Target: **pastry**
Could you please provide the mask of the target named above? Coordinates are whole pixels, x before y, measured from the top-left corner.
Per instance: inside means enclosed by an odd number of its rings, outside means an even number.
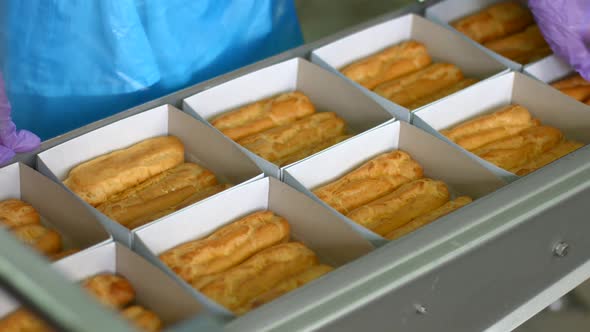
[[[450,95],[474,84],[478,81],[475,79],[469,78],[465,78],[460,81],[450,86],[440,90],[432,94],[422,97],[407,105],[408,110],[414,110],[418,108],[431,103],[438,100]]]
[[[318,264],[317,256],[303,244],[295,242],[281,244],[262,250],[242,263],[219,274],[207,284],[199,288],[203,294],[232,311],[236,311],[257,296],[272,289],[283,280],[298,274],[308,269],[312,266]]]
[[[405,152],[396,149],[395,151],[384,153],[366,162],[356,169],[335,181],[313,190],[313,193],[320,199],[340,212],[345,214],[360,206],[376,199],[394,190],[403,184],[423,177],[423,168]]]
[[[160,255],[161,260],[184,280],[191,282],[200,277],[224,271],[229,268],[245,260],[260,250],[288,240],[290,235],[290,229],[288,221],[270,211],[259,211],[242,218],[217,230],[205,238],[184,243],[169,250]]]
[[[133,305],[124,309],[121,313],[124,318],[128,320],[136,327],[143,331],[150,332],[156,332],[161,330],[163,324],[161,319],[153,312],[141,306],[137,305]]]
[[[271,289],[255,297],[244,305],[236,310],[236,314],[243,314],[262,305],[266,304],[279,297],[314,280],[333,270],[331,266],[321,264],[319,265],[315,265],[304,271],[298,274],[283,280]]]
[[[457,144],[469,151],[473,151],[485,145],[517,134],[529,128],[540,125],[540,123],[533,119],[531,122],[523,124],[519,124],[512,126],[504,126],[487,129],[477,133],[463,136],[455,140]]]
[[[150,222],[161,218],[167,215],[180,210],[204,199],[214,195],[223,191],[231,187],[231,184],[219,184],[207,187],[192,194],[183,200],[163,210],[154,213],[148,214],[143,214],[139,217],[134,219],[125,225],[130,229],[134,229],[138,227],[146,224]]]
[[[395,229],[409,222],[413,219],[421,215],[429,212],[445,204],[449,199],[450,195],[447,187],[443,182],[430,179],[421,179],[405,184],[393,192],[381,198],[360,207],[347,214],[347,217],[380,235],[384,236]]]
[[[29,311],[24,309],[18,309],[3,317],[0,321],[0,332],[54,332],[54,330],[47,324],[45,322]]]
[[[256,134],[247,137],[238,141],[239,144],[268,161],[273,162],[301,150],[315,145],[332,137],[340,136],[345,133],[345,121],[332,112],[317,113],[297,121],[291,124],[278,127]]]
[[[397,45],[389,47],[375,54],[348,65],[341,69],[342,73],[349,78],[354,81],[369,89],[373,89],[378,85],[385,82],[405,75],[423,68],[431,63],[431,59],[424,45],[416,41],[407,41]]]
[[[277,96],[259,101],[242,107],[237,110],[225,113],[211,120],[211,124],[233,140],[237,140],[262,131],[294,122],[299,119],[309,115],[315,112],[315,108],[307,96],[300,92],[296,91],[281,94]]]
[[[62,247],[62,242],[61,237],[58,233],[39,224],[29,224],[16,227],[10,230],[14,236],[28,245],[32,247],[42,254],[48,255],[56,253],[60,251]]]
[[[85,201],[93,206],[97,206],[107,201],[110,196],[117,194],[150,178],[178,165],[184,161],[184,147],[181,141],[173,136],[163,136],[145,140],[130,147],[112,152],[83,163],[70,170],[68,177],[64,180],[64,184]]]
[[[7,199],[9,200],[0,201],[0,225],[4,226],[10,229],[17,226],[32,224],[40,224],[40,217],[36,210],[30,205],[18,199]]]
[[[555,88],[575,99],[584,102],[590,98],[590,82],[586,81],[580,74],[576,74],[567,78],[551,84]]]
[[[526,130],[515,136],[491,143],[479,149],[474,151],[477,155],[501,168],[508,170],[519,167],[529,161],[534,159],[555,146],[563,140],[563,134],[555,128],[543,126],[538,126]]]
[[[551,149],[545,152],[536,158],[529,161],[525,164],[510,170],[521,177],[549,164],[550,163],[584,146],[584,144],[579,142],[567,140],[558,144]]]
[[[526,108],[519,105],[508,105],[493,113],[477,117],[471,120],[462,123],[450,129],[442,130],[441,133],[455,142],[462,137],[479,133],[486,130],[501,127],[519,127],[524,126],[528,127],[532,125],[534,120]]]
[[[303,159],[314,154],[334,145],[347,139],[353,136],[351,135],[342,135],[338,136],[332,137],[317,144],[303,149],[276,160],[275,163],[280,166],[285,166]]]
[[[414,219],[408,223],[400,227],[395,229],[391,232],[386,235],[385,238],[392,240],[399,238],[450,213],[472,202],[472,198],[465,196],[461,196],[454,200],[450,201],[436,209],[428,213],[422,215]]]
[[[120,276],[109,273],[104,273],[102,274],[96,275],[85,280],[82,283],[83,288],[90,292],[94,296],[103,304],[110,308],[120,309],[132,302],[135,297],[135,292],[130,282],[126,279]]]
[[[522,32],[509,36],[505,38],[488,42],[483,45],[497,53],[512,60],[525,64],[531,61],[545,56],[551,54],[551,50],[542,35],[537,25],[531,25]]]
[[[181,203],[187,198],[204,189],[217,183],[215,175],[208,170],[194,163],[184,163],[150,178],[138,185],[130,188],[118,194],[113,196],[96,208],[112,219],[126,226],[133,222],[137,219],[160,212]]]
[[[491,6],[475,14],[466,17],[450,24],[455,28],[477,42],[483,43],[501,38],[518,32],[522,30],[527,26],[534,23],[531,13],[524,7],[514,2],[502,2]]]
[[[443,63],[436,63],[418,71],[394,80],[383,83],[377,86],[374,90],[376,93],[402,106],[406,107],[411,105],[418,100],[425,97],[433,94],[441,90],[449,87],[457,83],[463,79],[463,75],[460,69],[455,65]]]

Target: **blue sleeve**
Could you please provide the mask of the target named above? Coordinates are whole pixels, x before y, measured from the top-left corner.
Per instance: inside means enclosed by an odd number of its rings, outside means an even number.
[[[302,38],[292,0],[251,0],[229,1],[207,0],[102,0],[98,1],[78,0],[0,0],[0,67],[5,77],[8,95],[13,107],[13,118],[19,127],[28,129],[46,139],[115,113],[132,106],[235,69],[301,44]]]

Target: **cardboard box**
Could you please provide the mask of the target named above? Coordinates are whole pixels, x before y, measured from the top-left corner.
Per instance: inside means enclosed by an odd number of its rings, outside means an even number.
[[[97,219],[83,204],[62,187],[25,165],[17,162],[0,169],[0,201],[13,198],[20,199],[33,206],[40,215],[43,224],[60,233],[63,243],[63,249],[75,248],[80,250],[98,245],[110,240],[110,236]]]
[[[431,135],[405,122],[395,121],[370,132],[350,140],[347,144],[332,148],[323,154],[287,168],[285,172],[285,182],[308,195],[331,211],[362,234],[376,245],[381,245],[387,243],[386,239],[351,220],[322,201],[312,193],[313,189],[334,181],[340,178],[376,156],[383,153],[399,149],[408,153],[423,167],[425,176],[431,178],[444,181],[448,186],[453,196],[467,195],[475,199],[479,198],[503,186],[505,182],[455,148]]]
[[[496,59],[508,67],[519,72],[523,69],[523,64],[518,63],[503,56],[472,40],[453,28],[450,24],[455,21],[462,18],[476,13],[494,4],[507,1],[508,0],[445,0],[427,8],[425,14],[426,17],[446,27],[456,33],[464,37],[472,43],[484,50]],[[524,7],[528,7],[526,1],[522,0],[511,0],[521,3]]]
[[[112,241],[106,244],[86,250],[61,260],[52,266],[59,270],[69,280],[77,282],[101,273],[116,273],[126,278],[132,284],[136,294],[136,300],[132,303],[141,305],[155,312],[163,320],[165,328],[198,315],[203,312],[203,308],[197,300],[188,293],[176,282],[160,270],[122,245]],[[4,293],[0,291],[0,318],[18,308],[19,304]]]
[[[531,114],[545,125],[556,127],[562,131],[567,138],[590,144],[590,113],[585,105],[578,102],[557,90],[539,81],[521,73],[512,72],[482,83],[469,90],[464,91],[448,99],[425,108],[416,113],[415,125],[458,147],[483,165],[508,181],[513,181],[519,177],[492,164],[461,148],[437,131],[452,127],[472,118],[497,111],[501,107],[512,103],[521,105],[527,108]]]
[[[240,107],[284,92],[298,90],[308,96],[318,112],[325,111],[335,112],[346,121],[349,128],[352,132],[357,134],[371,129],[392,119],[391,115],[376,103],[347,82],[327,71],[301,58],[296,58],[261,69],[199,93],[184,100],[183,108],[187,111],[192,112],[203,121],[207,123],[211,118]],[[263,159],[246,149],[240,147],[270,176],[281,179],[281,171],[278,166]]]
[[[135,233],[137,237],[134,243],[134,250],[148,258],[152,263],[159,266],[185,285],[186,289],[198,296],[204,297],[172,272],[168,267],[159,260],[158,256],[167,250],[188,241],[205,237],[221,227],[257,211],[268,209],[285,218],[290,222],[292,239],[303,242],[317,254],[321,262],[337,267],[344,265],[370,252],[374,247],[360,235],[329,211],[303,194],[271,177],[267,177],[227,191],[205,202],[170,216]],[[333,288],[323,282],[323,277],[302,288],[309,288],[307,296],[299,295],[302,289],[298,289],[272,302],[273,306],[290,305],[284,302],[289,298],[299,303],[311,302],[334,291],[337,285]],[[207,304],[212,311],[227,317],[232,317],[231,313],[208,299]],[[242,317],[253,315],[263,315],[257,309]],[[339,272],[336,270],[327,275]]]
[[[409,14],[404,16],[385,22],[355,33],[313,51],[311,57],[313,62],[331,70],[350,82],[380,103],[400,120],[411,122],[411,114],[406,108],[399,106],[345,77],[338,70],[351,63],[371,55],[387,47],[392,46],[411,39],[421,42],[427,46],[428,51],[434,62],[448,62],[457,65],[463,72],[465,76],[481,80],[497,74],[507,70],[507,68],[473,43],[469,42],[465,37],[452,32],[445,28],[414,14]]]
[[[257,177],[261,177],[261,170],[244,154],[227,139],[189,115],[169,105],[164,105],[127,118],[80,136],[43,152],[38,155],[38,169],[45,174],[60,184],[67,176],[70,169],[79,164],[115,150],[127,147],[149,138],[164,135],[174,135],[181,139],[185,147],[185,160],[200,164],[215,173],[219,181],[236,185]],[[110,219],[84,202],[85,206],[90,209],[117,240],[130,246],[133,237],[128,229]]]
[[[529,75],[544,82],[549,84],[573,74],[574,74],[574,69],[570,67],[570,65],[556,56],[552,55],[544,59],[524,67],[524,73]]]

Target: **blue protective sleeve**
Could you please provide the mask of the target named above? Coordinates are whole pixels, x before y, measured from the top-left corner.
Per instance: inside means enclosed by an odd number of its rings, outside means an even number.
[[[32,130],[44,140],[146,101],[232,70],[301,44],[302,40],[293,0],[54,0],[2,0],[0,4],[0,68],[4,74],[8,94],[13,110],[12,116],[18,127]]]

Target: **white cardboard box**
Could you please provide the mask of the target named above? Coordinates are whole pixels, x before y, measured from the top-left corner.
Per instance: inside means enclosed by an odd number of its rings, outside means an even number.
[[[174,135],[181,139],[185,147],[185,159],[192,162],[196,162],[214,172],[220,182],[227,182],[238,185],[252,179],[262,177],[262,171],[243,153],[227,139],[191,116],[169,105],[164,105],[124,119],[78,137],[40,153],[37,160],[39,170],[63,186],[62,182],[67,176],[70,169],[79,164],[115,150],[127,147],[149,138],[164,135]],[[130,246],[133,237],[128,229],[110,219],[78,198],[89,209],[93,212],[117,240]]]
[[[524,67],[524,73],[529,75],[542,81],[546,83],[552,83],[560,79],[562,79],[574,73],[574,69],[570,67],[567,63],[555,55],[552,55],[539,61]]]
[[[450,24],[452,22],[467,16],[478,12],[496,3],[507,1],[508,0],[446,0],[427,8],[425,14],[427,18],[443,25],[454,32],[464,37],[472,43],[476,45],[513,70],[520,71],[523,69],[523,65],[513,61],[497,53],[474,41],[453,28]],[[522,0],[515,0],[525,7],[527,7],[526,1]]]
[[[184,100],[183,108],[187,111],[192,112],[203,121],[207,123],[213,117],[256,101],[289,91],[297,90],[307,95],[315,106],[317,112],[324,111],[333,111],[346,120],[349,129],[356,134],[369,130],[392,119],[392,116],[377,103],[359,91],[352,85],[329,72],[301,58],[296,58],[261,69],[199,93]],[[270,176],[281,179],[281,171],[278,166],[263,159],[246,149],[240,147]]]
[[[204,297],[172,272],[158,257],[163,252],[185,242],[205,237],[217,229],[238,219],[254,212],[267,209],[287,219],[291,227],[292,238],[304,243],[317,254],[321,262],[339,267],[370,252],[374,247],[359,234],[329,211],[303,194],[270,176],[227,191],[203,203],[167,217],[161,221],[137,231],[134,249],[184,284],[187,290],[204,299]],[[292,308],[285,299],[292,299],[305,308],[305,302],[313,303],[315,299],[330,295],[336,289],[337,285],[332,288],[324,282],[318,286],[323,277],[305,286],[307,296],[300,294],[301,288],[289,293],[272,302],[274,307],[284,305]],[[226,317],[232,317],[233,315],[212,301],[202,301],[208,304],[211,310]],[[254,315],[263,315],[260,310],[268,306],[263,306],[242,317]],[[286,308],[285,313],[290,312]]]
[[[441,102],[422,109],[416,114],[415,125],[428,131],[440,138],[456,146],[489,169],[509,181],[516,180],[517,176],[492,164],[461,148],[437,131],[449,128],[472,118],[496,111],[501,107],[512,103],[521,105],[527,108],[531,114],[543,124],[555,127],[561,130],[567,138],[590,144],[590,113],[585,105],[578,102],[557,90],[539,81],[521,73],[512,72],[487,81]]]
[[[155,312],[163,320],[164,326],[170,326],[198,315],[203,309],[198,300],[185,291],[181,286],[162,271],[122,245],[112,241],[104,245],[88,249],[63,259],[52,265],[69,280],[77,282],[101,273],[116,273],[126,278],[132,284],[136,294],[136,299],[133,303],[141,305]],[[0,290],[0,318],[18,308],[19,303],[11,298],[5,293]]]
[[[435,179],[444,181],[449,187],[453,195],[468,195],[474,199],[481,197],[496,190],[506,184],[505,182],[455,148],[431,135],[405,122],[395,121],[351,140],[347,144],[332,148],[324,153],[301,163],[288,167],[285,171],[285,182],[316,200],[377,245],[381,245],[389,242],[381,236],[358,224],[337,211],[322,201],[312,193],[313,189],[336,180],[378,155],[390,151],[399,149],[408,153],[423,167],[425,176]]]
[[[15,163],[0,169],[0,201],[12,198],[20,199],[33,206],[40,216],[43,224],[59,232],[62,238],[64,249],[76,248],[80,250],[98,245],[110,240],[110,236],[93,214],[70,193],[62,187],[24,164]]]
[[[434,62],[448,62],[457,65],[463,72],[465,76],[481,80],[508,70],[504,65],[492,57],[481,48],[470,42],[464,37],[414,14],[409,14],[404,16],[379,24],[355,33],[313,51],[311,55],[312,61],[336,73],[341,77],[352,83],[381,104],[399,119],[405,121],[411,121],[411,114],[406,108],[399,106],[354,82],[339,72],[341,68],[353,62],[373,54],[387,47],[395,45],[407,40],[413,39],[425,44]]]

